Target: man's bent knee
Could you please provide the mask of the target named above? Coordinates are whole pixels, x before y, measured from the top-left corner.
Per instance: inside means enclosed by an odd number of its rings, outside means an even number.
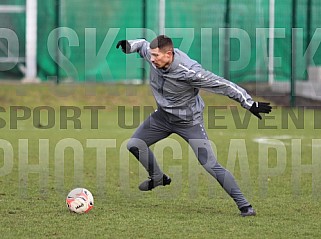
[[[127,146],[127,148],[131,153],[137,157],[139,156],[139,151],[145,151],[147,149],[147,145],[146,144],[143,140],[136,138],[132,138],[128,141]]]

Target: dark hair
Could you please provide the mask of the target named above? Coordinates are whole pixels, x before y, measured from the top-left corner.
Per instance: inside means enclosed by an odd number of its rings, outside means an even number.
[[[160,35],[155,38],[155,39],[151,41],[150,46],[151,49],[160,48],[158,49],[163,50],[167,51],[169,50],[173,51],[173,44],[172,39],[164,35]]]

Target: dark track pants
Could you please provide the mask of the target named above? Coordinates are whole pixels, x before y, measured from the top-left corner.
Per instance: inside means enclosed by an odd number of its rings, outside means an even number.
[[[159,167],[154,155],[149,146],[167,137],[172,133],[176,133],[189,143],[200,163],[205,169],[208,172],[215,178],[224,189],[233,199],[239,208],[250,205],[243,195],[232,174],[218,163],[204,128],[203,124],[197,124],[193,126],[180,126],[176,124],[171,124],[168,119],[165,112],[155,111],[141,124],[127,144],[128,150],[137,158],[147,171],[151,178],[158,179],[162,177],[163,173]]]

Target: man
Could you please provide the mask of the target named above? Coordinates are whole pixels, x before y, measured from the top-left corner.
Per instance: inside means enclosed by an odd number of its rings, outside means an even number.
[[[141,124],[127,144],[128,149],[139,161],[149,173],[149,179],[139,185],[139,189],[143,191],[147,191],[159,186],[165,186],[171,184],[171,178],[162,172],[158,165],[153,153],[150,149],[149,146],[167,137],[172,133],[176,133],[189,143],[200,163],[219,183],[235,202],[241,212],[241,216],[255,216],[256,212],[242,194],[232,174],[224,168],[218,163],[210,144],[203,123],[203,113],[204,103],[199,94],[199,89],[204,89],[211,92],[225,95],[239,102],[245,108],[261,119],[260,113],[268,113],[272,110],[268,103],[254,102],[251,97],[246,91],[235,84],[212,73],[203,69],[200,64],[190,58],[184,53],[174,47],[171,39],[164,35],[160,35],[150,43],[143,39],[135,40],[123,40],[119,41],[116,47],[121,47],[123,52],[127,54],[137,52],[151,65],[150,70],[150,85],[157,104],[157,110],[152,114]]]

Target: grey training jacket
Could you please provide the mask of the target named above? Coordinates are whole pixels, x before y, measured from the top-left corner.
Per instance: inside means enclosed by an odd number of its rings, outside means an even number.
[[[150,65],[150,85],[157,104],[158,110],[164,111],[171,123],[182,125],[195,125],[203,122],[203,115],[204,103],[199,93],[199,89],[203,89],[215,93],[225,95],[239,102],[245,109],[249,109],[254,102],[251,97],[244,89],[233,83],[202,68],[200,64],[194,60],[190,59],[186,54],[178,49],[174,48],[174,59],[171,65],[166,69],[157,69],[151,61],[151,57],[149,49],[149,42],[143,39],[128,41],[131,47],[130,52],[138,52]]]

